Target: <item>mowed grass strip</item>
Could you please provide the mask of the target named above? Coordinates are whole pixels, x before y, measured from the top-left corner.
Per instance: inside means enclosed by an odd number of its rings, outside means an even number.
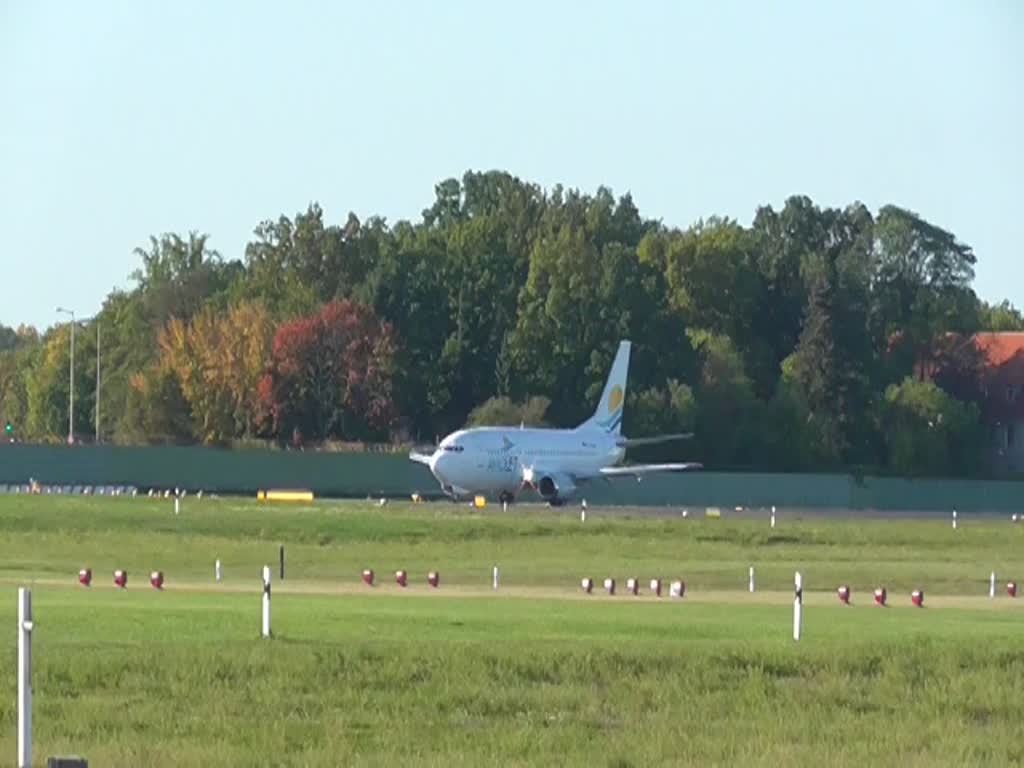
[[[895,610],[825,606],[807,612],[804,640],[798,645],[789,640],[791,613],[786,606],[726,606],[664,602],[522,600],[446,598],[280,595],[274,601],[275,639],[259,640],[260,594],[207,594],[143,591],[44,589],[36,593],[36,754],[82,753],[98,765],[526,765],[831,764],[1010,764],[1022,758],[1018,697],[1024,685],[1024,655],[1019,651],[1020,615],[1017,611]],[[0,707],[0,752],[14,753],[13,674]],[[0,619],[14,625],[13,601],[5,601]],[[4,648],[5,669],[14,669],[13,643]]]
[[[483,515],[449,505],[319,504],[296,509],[229,500],[190,501],[176,518],[169,500],[0,498],[0,576],[10,599],[0,602],[0,617],[12,630],[3,652],[6,694],[0,698],[0,755],[15,753],[15,585],[35,581],[36,756],[80,752],[98,766],[303,765],[1005,765],[1024,761],[1018,702],[1024,686],[1024,616],[1015,600],[987,600],[987,571],[1009,572],[1018,560],[1020,530],[1008,522],[962,520],[959,531],[930,521],[785,521],[772,532],[764,521],[618,519],[591,510],[588,519],[531,511]],[[577,579],[588,571],[594,578],[638,576],[686,577],[690,594],[682,601],[580,595]],[[259,567],[275,563],[280,542],[287,544],[287,580],[274,586],[274,640],[260,640]],[[822,590],[809,594],[802,642],[791,640],[793,568]],[[359,572],[369,565],[387,583],[396,567],[408,568],[415,584],[405,595],[390,582],[372,590],[359,585]],[[870,606],[870,586],[887,580],[893,608]],[[839,607],[831,590],[840,582],[853,583],[855,607]],[[914,585],[937,597],[920,610],[907,607]],[[164,569],[169,587],[160,593],[147,586],[149,570]],[[745,596],[747,564],[757,565],[760,593]],[[115,566],[130,570],[129,590],[117,590],[110,584]],[[74,587],[79,566],[95,570],[92,590]],[[502,565],[502,591],[488,594],[492,564]],[[423,584],[428,569],[442,571],[442,587],[435,592]],[[225,582],[213,583],[213,560],[224,561]]]
[[[502,583],[509,586],[575,589],[581,577],[626,579],[683,578],[692,591],[746,589],[749,566],[755,566],[758,586],[766,590],[791,590],[794,570],[803,572],[808,591],[831,590],[844,583],[863,596],[882,583],[895,595],[921,588],[928,594],[987,596],[989,572],[996,571],[1001,593],[1008,579],[1024,580],[1024,565],[1018,555],[1024,545],[1024,524],[963,516],[957,531],[945,520],[782,519],[774,530],[764,520],[622,517],[591,508],[586,524],[573,511],[558,513],[518,507],[505,514],[443,503],[416,505],[410,504],[330,503],[294,506],[242,500],[185,499],[181,515],[174,516],[172,500],[110,498],[0,497],[0,579],[73,578],[80,567],[91,567],[101,583],[109,582],[115,569],[124,567],[135,581],[156,568],[165,571],[170,586],[176,581],[213,581],[215,559],[222,560],[225,584],[257,582],[264,563],[277,567],[278,545],[285,544],[287,579],[330,584],[357,584],[363,568],[373,568],[381,580],[392,580],[395,569],[408,569],[412,582],[421,584],[430,570],[440,571],[443,585],[488,586],[494,564],[501,568]]]

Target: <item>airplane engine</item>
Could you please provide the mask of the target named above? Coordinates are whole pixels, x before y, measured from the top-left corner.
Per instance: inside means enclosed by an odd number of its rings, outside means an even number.
[[[576,488],[570,478],[559,475],[543,475],[537,484],[537,492],[552,506],[560,506],[574,495]]]

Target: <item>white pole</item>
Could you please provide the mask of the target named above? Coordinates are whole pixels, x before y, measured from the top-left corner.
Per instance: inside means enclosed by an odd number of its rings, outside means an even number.
[[[95,422],[95,443],[100,444],[100,386],[101,382],[100,373],[100,343],[101,339],[100,334],[100,324],[98,316],[96,320],[97,330],[97,359],[96,382]]]
[[[585,523],[586,519],[586,509],[582,507],[580,516],[581,522]]]
[[[795,577],[794,621],[793,622],[793,636],[794,640],[799,641],[801,637],[802,621],[802,597],[803,589],[801,573],[796,572]]]
[[[180,513],[180,498],[176,495],[174,502],[174,507],[175,515],[181,514]]]
[[[754,594],[755,590],[755,571],[753,566],[750,566],[749,571],[749,592]]]
[[[499,586],[499,570],[498,566],[493,566],[493,579],[492,581],[494,590],[498,590]]]
[[[996,575],[993,571],[990,576],[990,582],[989,597],[994,599],[996,594]]]
[[[773,530],[775,528],[776,520],[776,509],[774,504],[771,509],[770,526]]]
[[[267,564],[263,569],[263,593],[262,634],[263,637],[271,637],[271,572],[270,568]]]
[[[217,582],[221,581],[222,575],[222,571],[221,562],[218,558],[215,563],[215,577]]]
[[[70,333],[70,355],[69,378],[69,430],[68,443],[73,445],[74,439],[74,429],[73,425],[74,411],[74,352],[75,320],[74,313],[71,314],[72,319]]]
[[[952,527],[954,530],[957,529],[957,511],[954,509],[952,513]]]
[[[25,588],[19,588],[18,593],[19,602],[18,615],[18,761],[18,768],[32,768],[32,731],[31,634],[33,627],[31,599],[31,591]]]

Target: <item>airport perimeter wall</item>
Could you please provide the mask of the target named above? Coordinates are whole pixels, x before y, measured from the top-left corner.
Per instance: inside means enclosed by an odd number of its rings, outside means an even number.
[[[233,450],[199,447],[50,446],[0,443],[0,485],[23,484],[32,479],[50,485],[131,485],[143,489],[181,488],[222,493],[255,494],[257,490],[272,488],[300,488],[312,490],[317,496],[346,497],[432,495],[440,492],[437,483],[426,468],[395,454]],[[1024,482],[950,479],[857,478],[843,474],[693,473],[649,476],[639,483],[627,478],[589,483],[582,492],[591,504],[759,507],[919,511],[945,510],[1001,512],[1024,511]]]

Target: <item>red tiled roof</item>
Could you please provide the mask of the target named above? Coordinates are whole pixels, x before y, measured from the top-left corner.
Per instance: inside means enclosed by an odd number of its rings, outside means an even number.
[[[978,347],[985,355],[989,364],[993,366],[1001,366],[1019,354],[1024,353],[1024,332],[984,332],[975,334],[974,339]]]

